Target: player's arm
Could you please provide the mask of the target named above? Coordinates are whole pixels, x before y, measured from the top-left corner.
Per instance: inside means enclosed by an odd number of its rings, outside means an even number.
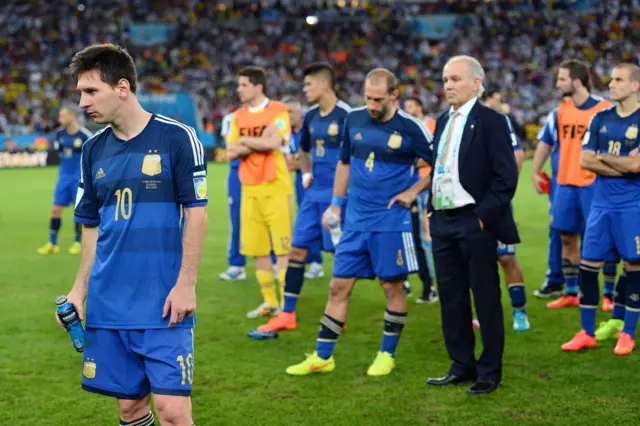
[[[535,189],[538,194],[542,194],[544,192],[542,189],[543,178],[539,176],[557,141],[556,123],[557,119],[557,110],[554,110],[548,115],[544,126],[538,134],[537,137],[538,142],[536,148],[533,159],[532,172],[531,178]]]
[[[169,328],[183,320],[185,316],[191,316],[196,309],[196,298],[195,289],[199,265],[203,249],[208,224],[207,209],[208,202],[207,185],[207,164],[202,145],[195,135],[195,131],[177,132],[172,147],[175,160],[173,173],[175,186],[177,193],[177,202],[184,207],[185,221],[182,245],[183,250],[182,261],[176,284],[167,297],[162,314],[164,319],[170,312]]]
[[[521,141],[515,128],[509,117],[505,115],[508,123],[514,156],[515,157],[518,169],[518,175],[521,171],[522,167],[525,156]]]
[[[247,147],[238,143],[240,136],[239,128],[236,121],[236,115],[234,114],[228,124],[228,129],[225,130],[224,136],[226,145],[226,156],[228,161],[233,160],[244,157],[250,154],[252,151]]]
[[[282,111],[266,129],[265,129],[260,137],[241,136],[238,141],[242,145],[246,146],[253,151],[273,151],[277,150],[284,145],[288,143],[291,135],[291,128],[289,116],[287,111]]]
[[[592,119],[589,125],[588,129],[583,138],[580,164],[582,168],[593,172],[601,176],[616,177],[623,176],[620,172],[610,165],[605,160],[601,160],[601,155],[597,153],[598,145],[599,114],[596,114]]]
[[[342,130],[342,138],[340,150],[340,157],[336,169],[334,181],[333,198],[330,206],[323,216],[323,225],[327,230],[331,231],[327,218],[327,212],[330,211],[337,219],[338,225],[340,222],[341,214],[341,210],[344,203],[347,192],[350,175],[350,169],[351,147],[348,125],[348,115]]]
[[[309,187],[313,179],[312,171],[311,152],[311,139],[309,131],[309,123],[311,119],[311,114],[306,114],[301,131],[299,145],[299,161],[300,169],[303,174],[303,186],[305,189]]]
[[[608,174],[605,176],[622,176],[626,174],[640,174],[640,156],[637,155],[633,156],[616,156],[606,153],[602,153],[597,156],[596,161],[600,160],[602,164],[608,167],[617,174]],[[585,153],[583,150],[583,156]]]
[[[88,290],[88,282],[95,258],[98,235],[98,227],[100,223],[99,206],[96,193],[93,185],[89,151],[90,143],[84,143],[82,147],[81,162],[81,173],[76,196],[76,200],[74,212],[74,221],[83,224],[82,241],[82,256],[81,260],[72,289],[67,296],[67,300],[74,305],[81,320],[85,318],[84,311],[84,304]],[[59,323],[61,321],[56,317]]]

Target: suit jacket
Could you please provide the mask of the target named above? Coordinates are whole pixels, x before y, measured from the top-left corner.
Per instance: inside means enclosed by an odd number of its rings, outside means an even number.
[[[464,129],[459,152],[459,176],[461,185],[475,200],[475,212],[482,221],[485,229],[506,245],[519,243],[520,239],[514,219],[511,204],[518,182],[518,170],[513,151],[512,127],[505,115],[481,104],[478,99],[470,112]],[[435,159],[444,130],[449,119],[449,112],[447,111],[437,118],[435,131],[433,149]],[[434,236],[438,236],[438,230],[436,226],[430,230]],[[431,178],[433,183],[435,167],[431,171]]]

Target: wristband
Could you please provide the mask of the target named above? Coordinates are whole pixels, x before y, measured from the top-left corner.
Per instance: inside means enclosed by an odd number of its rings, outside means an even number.
[[[340,207],[343,205],[344,201],[344,197],[333,196],[331,204],[336,206]]]
[[[312,177],[312,173],[308,172],[304,173],[303,172],[302,179],[303,183],[306,184],[310,181]]]

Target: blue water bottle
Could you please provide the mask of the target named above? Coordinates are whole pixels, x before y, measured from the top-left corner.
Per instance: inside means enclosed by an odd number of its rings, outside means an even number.
[[[82,323],[79,318],[74,305],[68,302],[66,296],[60,296],[56,298],[57,314],[71,337],[74,346],[77,352],[84,352],[84,329]]]

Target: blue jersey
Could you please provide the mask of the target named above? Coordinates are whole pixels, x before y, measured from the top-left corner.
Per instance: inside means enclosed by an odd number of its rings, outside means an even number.
[[[221,137],[224,139],[229,131],[230,129],[230,124],[233,118],[234,114],[233,112],[224,116],[221,122]],[[230,167],[234,169],[238,169],[240,162],[240,158],[229,161]]]
[[[100,226],[94,264],[89,278],[86,325],[93,328],[132,329],[150,329],[167,327],[169,317],[162,319],[162,313],[165,299],[176,282],[182,261],[183,207],[207,206],[206,160],[203,147],[192,128],[169,118],[154,114],[142,132],[129,141],[120,140],[108,126],[85,143],[82,149],[82,166],[75,211],[75,222]],[[175,327],[192,327],[195,319],[187,317]]]
[[[340,155],[340,141],[345,118],[351,109],[347,104],[338,100],[332,111],[325,116],[321,115],[319,106],[312,107],[305,116],[300,136],[299,149],[305,152],[311,152],[312,170],[313,180],[311,186],[305,191],[305,197],[314,202],[327,203],[331,201],[336,168]]]
[[[554,109],[547,117],[544,126],[537,135],[538,140],[552,147],[551,158],[551,169],[552,173],[551,179],[554,180],[556,179],[559,161],[559,152],[557,140],[556,119],[556,112]]]
[[[344,127],[340,159],[344,164],[350,164],[349,199],[347,206],[345,229],[366,232],[383,232],[412,231],[411,212],[397,203],[390,209],[386,208],[393,197],[409,188],[415,183],[416,165],[418,157],[423,159],[432,166],[432,136],[423,123],[399,109],[391,120],[382,123],[374,121],[370,116],[366,108],[359,108],[352,111],[347,117]]]
[[[56,150],[60,152],[59,180],[69,180],[78,181],[80,174],[80,165],[81,151],[83,143],[92,136],[91,132],[85,128],[80,128],[75,134],[69,134],[65,128],[61,128],[55,132],[54,146]]]
[[[295,154],[299,152],[300,146],[299,147],[301,136],[301,131],[297,131],[297,132],[292,131],[291,137],[289,141],[289,150],[291,154]]]
[[[615,107],[599,112],[594,116],[584,137],[582,149],[618,156],[628,156],[629,152],[639,147],[639,139],[638,130],[640,126],[640,110],[627,117],[622,118],[618,114]],[[629,175],[621,177],[597,176],[593,207],[609,209],[637,208],[640,204],[640,175]]]

